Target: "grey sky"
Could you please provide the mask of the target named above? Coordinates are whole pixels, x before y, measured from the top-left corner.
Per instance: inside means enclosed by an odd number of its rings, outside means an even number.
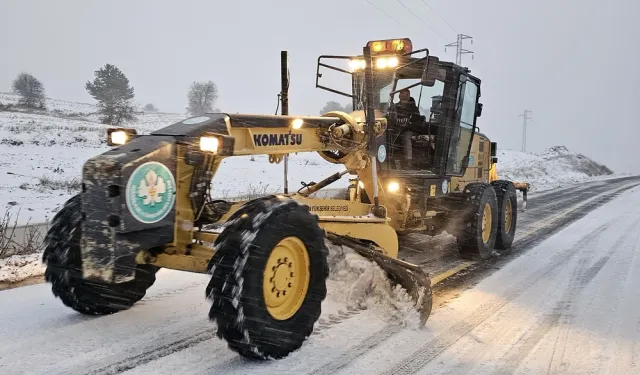
[[[528,129],[528,152],[560,144],[601,161],[618,171],[640,172],[635,143],[640,137],[635,112],[636,87],[640,84],[636,68],[639,55],[636,48],[640,29],[636,18],[640,11],[640,1],[546,0],[531,2],[508,0],[426,0],[438,13],[434,13],[422,0],[378,0],[172,1],[0,0],[0,91],[9,91],[12,79],[22,70],[33,74],[43,82],[49,97],[93,103],[83,85],[106,62],[119,66],[132,82],[139,104],[153,103],[163,111],[182,112],[186,105],[186,92],[191,80],[212,80],[219,86],[218,108],[227,112],[274,113],[279,89],[279,50],[289,50],[291,67],[290,113],[316,115],[326,101],[347,99],[315,88],[316,58],[322,54],[359,54],[367,40],[410,36],[416,49],[426,47],[442,59],[454,60],[454,49],[444,50],[444,45],[455,41],[457,31],[474,37],[474,44],[464,46],[476,52],[474,61],[467,54],[462,62],[482,79],[483,116],[479,121],[479,128],[503,148],[520,149],[521,119],[517,116],[525,109],[533,110],[533,120]],[[402,3],[438,32],[434,32],[401,4]],[[388,14],[392,20],[375,8],[372,3]]]

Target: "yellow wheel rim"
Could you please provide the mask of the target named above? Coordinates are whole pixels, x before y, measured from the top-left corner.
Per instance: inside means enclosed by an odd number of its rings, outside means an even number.
[[[492,213],[490,205],[487,203],[484,207],[483,213],[482,224],[482,238],[484,243],[488,242],[490,237],[492,228],[491,229],[492,221]]]
[[[513,214],[511,200],[507,199],[509,200],[506,200],[505,211],[505,230],[507,234],[511,231],[512,221],[513,218],[512,215]]]
[[[310,279],[310,263],[307,249],[301,240],[295,237],[286,237],[279,242],[272,251],[265,268],[263,282],[263,293],[268,312],[275,320],[286,320],[293,316],[302,305],[307,293]]]

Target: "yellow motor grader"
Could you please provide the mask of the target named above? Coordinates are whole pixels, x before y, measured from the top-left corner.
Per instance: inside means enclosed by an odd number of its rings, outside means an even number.
[[[476,120],[481,114],[480,81],[464,68],[429,55],[428,49],[413,50],[410,39],[369,41],[360,56],[320,56],[316,86],[353,98],[353,113],[331,112],[318,117],[288,115],[288,60],[286,51],[282,51],[282,115],[264,115],[209,113],[189,118],[146,135],[139,135],[134,129],[112,128],[106,133],[112,149],[84,162],[82,192],[67,201],[57,214],[46,237],[45,277],[55,295],[71,308],[85,314],[111,314],[129,308],[143,297],[161,268],[211,274],[205,295],[211,302],[209,318],[217,324],[217,335],[242,356],[259,359],[282,358],[300,347],[312,331],[326,296],[328,241],[350,247],[380,265],[394,283],[402,285],[414,299],[424,323],[432,310],[431,284],[428,275],[417,266],[398,259],[398,234],[444,228],[457,237],[460,252],[487,258],[494,249],[508,250],[515,235],[517,210],[516,187],[511,181],[496,180],[496,145],[477,131]],[[344,165],[345,169],[316,183],[305,183],[298,192],[277,194],[239,202],[213,198],[210,190],[221,162],[227,157],[263,154],[273,163],[286,162],[289,153],[316,152],[329,162]],[[341,92],[319,84],[321,67],[351,74],[352,92]],[[431,99],[431,109],[407,115],[393,99],[407,93],[414,95]],[[313,194],[348,174],[352,176],[349,190],[342,199],[319,199]],[[322,62],[331,58],[351,63],[350,70]]]

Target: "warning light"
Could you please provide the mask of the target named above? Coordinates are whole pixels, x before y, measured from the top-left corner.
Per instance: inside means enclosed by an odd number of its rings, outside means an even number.
[[[412,52],[412,41],[408,38],[401,39],[394,39],[382,40],[370,41],[366,44],[371,50],[371,52],[375,54],[382,53],[390,53],[403,54]]]

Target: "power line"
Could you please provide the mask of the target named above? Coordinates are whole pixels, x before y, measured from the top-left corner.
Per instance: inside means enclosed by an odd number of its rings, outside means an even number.
[[[432,27],[426,22],[419,17],[411,10],[404,4],[399,0],[395,0],[400,4],[412,14],[422,22],[434,32],[444,40],[445,38],[440,34]]]
[[[524,110],[524,113],[519,115],[519,117],[523,117],[523,126],[522,141],[521,150],[522,152],[526,152],[526,136],[527,120],[533,119],[532,118],[528,116],[532,113],[530,110]]]
[[[377,6],[368,0],[364,0],[368,3],[374,7],[390,19],[394,21],[399,25],[411,32],[412,34],[417,35],[415,32],[406,26],[402,24],[394,18],[392,17]]]
[[[446,47],[451,47],[455,46],[456,48],[456,63],[457,65],[461,65],[462,55],[470,53],[472,54],[472,60],[473,58],[473,51],[467,50],[468,49],[463,49],[462,46],[463,40],[467,39],[471,39],[471,44],[473,44],[473,38],[470,36],[463,34],[458,34],[457,37],[457,41],[454,43],[452,43],[445,45],[445,53],[446,51]]]
[[[451,26],[443,17],[439,15],[437,11],[425,0],[422,0],[423,3],[427,6],[437,15],[456,33],[458,33],[456,29]]]

